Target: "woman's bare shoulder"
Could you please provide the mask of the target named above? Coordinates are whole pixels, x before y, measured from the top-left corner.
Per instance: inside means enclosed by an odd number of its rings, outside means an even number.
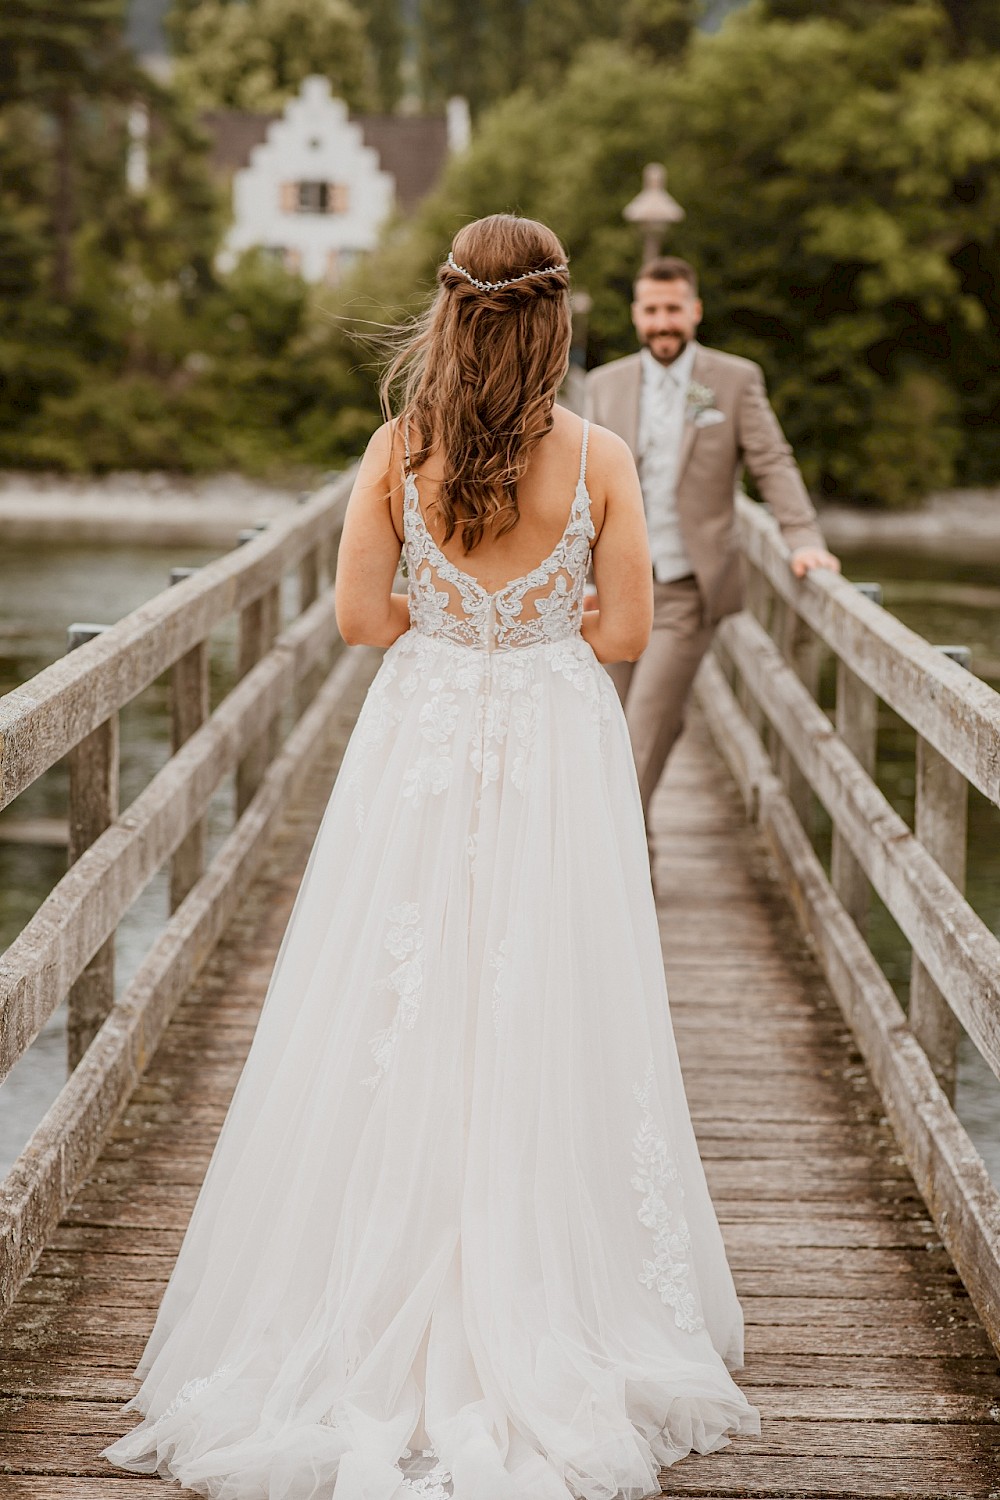
[[[386,464],[398,453],[402,453],[404,447],[402,430],[397,419],[393,418],[381,424],[372,434],[366,447],[365,458],[379,461]]]
[[[627,444],[619,435],[596,423],[591,423],[588,447],[588,467],[592,462],[598,470],[611,472],[624,462],[630,468],[634,466],[634,460],[630,449]]]
[[[593,461],[602,466],[621,462],[623,458],[631,459],[631,453],[624,441],[611,431],[591,421],[589,425],[587,462],[589,470]],[[567,448],[579,451],[583,438],[584,420],[572,410],[556,405],[553,415],[553,428],[566,444]]]

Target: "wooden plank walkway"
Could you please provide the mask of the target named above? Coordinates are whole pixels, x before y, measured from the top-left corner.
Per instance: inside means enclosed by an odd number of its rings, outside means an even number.
[[[747,1318],[749,1359],[741,1381],[763,1410],[763,1437],[677,1466],[665,1476],[664,1494],[792,1500],[995,1500],[1000,1494],[1000,1385],[997,1361],[916,1193],[856,1052],[768,867],[766,854],[701,723],[695,717],[657,800],[660,905],[671,1002],[693,1114]],[[155,1500],[181,1494],[175,1485],[118,1475],[97,1454],[127,1423],[120,1412],[247,1047],[304,861],[342,747],[342,733],[289,816],[267,869],[190,997],[183,1003],[126,1114],[0,1332],[0,1493],[29,1500]]]

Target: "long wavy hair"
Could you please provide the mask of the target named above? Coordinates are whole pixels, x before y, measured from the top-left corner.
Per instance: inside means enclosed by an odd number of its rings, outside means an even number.
[[[568,367],[571,332],[568,273],[564,270],[533,276],[497,290],[482,290],[446,261],[437,272],[438,289],[429,308],[403,335],[381,384],[385,418],[392,419],[394,393],[398,398],[396,422],[405,425],[415,443],[411,461],[416,468],[435,450],[443,458],[443,475],[435,505],[443,524],[446,543],[459,527],[465,552],[473,551],[487,533],[497,537],[513,529],[519,518],[517,489],[537,442],[551,429],[554,399]],[[566,254],[555,233],[537,221],[500,213],[470,223],[457,232],[451,248],[453,260],[479,282],[492,283],[566,263]]]

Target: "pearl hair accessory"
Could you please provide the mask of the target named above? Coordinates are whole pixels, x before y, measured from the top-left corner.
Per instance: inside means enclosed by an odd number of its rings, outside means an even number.
[[[548,274],[567,272],[569,268],[565,263],[537,269],[508,279],[494,282],[488,282],[477,279],[469,271],[454,260],[453,254],[449,252],[446,263],[454,270],[463,276],[478,289],[485,292],[493,292],[523,281]]]

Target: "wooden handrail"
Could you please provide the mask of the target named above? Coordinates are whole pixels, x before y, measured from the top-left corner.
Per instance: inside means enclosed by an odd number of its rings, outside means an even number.
[[[224,619],[259,600],[314,549],[329,544],[342,522],[353,477],[353,470],[318,492],[286,519],[275,522],[247,545],[227,554],[138,608],[91,642],[49,666],[30,681],[0,698],[0,811],[24,789],[200,642]]]
[[[697,682],[698,698],[748,806],[772,845],[795,907],[853,1030],[923,1197],[995,1344],[1000,1350],[1000,1195],[951,1103],[958,1031],[962,1027],[995,1074],[1000,1078],[1000,943],[964,897],[964,807],[969,783],[1000,806],[1000,695],[833,574],[816,572],[796,581],[776,525],[763,509],[741,496],[738,514],[740,543],[749,567],[749,612],[724,620]],[[917,732],[915,829],[906,826],[874,781],[879,698]],[[904,1011],[866,940],[870,888],[878,893],[911,946],[914,955],[909,1014]],[[810,839],[808,814],[816,796],[833,823],[833,858],[829,877]],[[815,699],[822,653],[837,660],[837,701],[833,722]]]
[[[71,1077],[0,1188],[0,1309],[10,1303],[126,1101],[177,1001],[197,974],[264,855],[270,833],[327,735],[345,689],[372,654],[346,648],[334,670],[322,680],[338,638],[332,588],[320,586],[338,539],[353,475],[348,473],[255,540],[184,579],[0,701],[0,776],[7,802],[62,758],[102,735],[114,738],[119,710],[159,675],[171,670],[171,756],[122,815],[81,826],[74,862],[0,959],[0,1078],[18,1060],[61,1000],[85,990],[85,1005],[70,1018]],[[111,954],[116,927],[151,878],[179,849],[184,857],[172,874],[172,915],[123,995],[113,998],[111,963],[89,969],[95,954]],[[239,679],[215,710],[207,716],[207,635],[234,611],[240,618],[243,647]],[[199,834],[208,804],[223,777],[236,771],[239,793],[235,827],[205,870]],[[280,584],[296,569],[301,613],[285,629],[279,629]],[[277,721],[288,704],[300,715],[283,746],[278,746]]]
[[[337,638],[332,596],[327,595],[296,621],[252,671],[239,682],[211,716],[166,763],[128,808],[72,865],[0,959],[0,1078],[4,1075],[31,1042],[91,958],[113,932],[130,906],[204,813],[221,778],[234,770],[245,748],[259,735],[261,722],[270,722],[323,650],[333,645]]]
[[[983,681],[962,670],[882,608],[858,594],[843,577],[818,571],[799,581],[791,574],[776,523],[760,506],[741,496],[738,505],[739,541],[748,562],[836,656],[904,720],[935,747],[978,790],[995,804],[1000,804],[1000,696]]]
[[[748,614],[727,619],[720,631],[721,644],[771,722],[806,781],[819,798],[881,899],[948,999],[957,1016],[996,1075],[1000,1078],[1000,941],[987,928],[850,751],[825,714],[786,663],[764,628]]]

